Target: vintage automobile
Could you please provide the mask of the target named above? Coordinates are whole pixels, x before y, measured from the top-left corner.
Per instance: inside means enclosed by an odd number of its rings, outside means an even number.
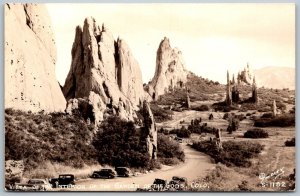
[[[31,179],[26,183],[15,183],[13,190],[18,191],[46,191],[51,189],[52,188],[48,181],[44,179]]]
[[[167,186],[167,180],[163,180],[163,179],[156,178],[151,186],[149,191],[165,191]]]
[[[183,143],[183,139],[179,137],[176,136],[174,140],[178,142],[179,143]]]
[[[111,169],[102,169],[99,171],[94,171],[92,175],[91,174],[91,178],[114,178],[116,177],[116,173]]]
[[[118,176],[125,177],[129,177],[131,174],[132,176],[132,174],[129,168],[125,167],[116,167],[115,170],[116,171]]]
[[[73,186],[74,184],[75,186],[75,176],[72,174],[60,174],[58,178],[53,178],[49,180],[49,182],[52,186],[54,188],[69,188]]]
[[[187,178],[184,177],[174,176],[173,175],[172,179],[167,186],[169,191],[179,191],[186,190],[188,186]]]

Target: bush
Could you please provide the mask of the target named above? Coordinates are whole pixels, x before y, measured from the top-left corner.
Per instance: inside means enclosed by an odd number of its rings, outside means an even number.
[[[285,146],[292,147],[290,146],[295,146],[296,140],[295,142],[295,137],[290,140],[285,141]]]
[[[268,138],[269,136],[268,132],[265,131],[265,130],[257,128],[253,129],[251,129],[244,133],[244,137],[247,138]]]
[[[83,164],[89,164],[97,162],[94,155],[95,149],[89,144],[92,138],[92,134],[94,129],[93,125],[87,125],[84,119],[80,116],[67,115],[63,113],[56,113],[44,114],[42,111],[36,114],[24,112],[17,110],[7,109],[5,115],[5,160],[24,160],[25,172],[30,171],[46,161],[62,163],[69,166],[76,167],[82,167]]]
[[[159,158],[160,163],[166,165],[170,165],[168,166],[179,164],[180,162],[181,161],[176,158]]]
[[[170,137],[160,134],[158,134],[158,150],[157,157],[162,160],[170,159],[177,159],[181,161],[183,161],[185,160],[185,156],[183,151],[178,143],[170,138]],[[163,160],[162,164],[164,162]],[[171,160],[167,160],[169,161]]]
[[[209,141],[202,141],[200,142],[194,142],[192,145],[193,148],[201,152],[205,153],[209,155],[214,159],[216,163],[220,162],[228,166],[249,167],[251,166],[251,162],[250,159],[256,156],[263,150],[263,146],[262,145],[258,143],[247,142],[241,141],[243,142],[227,141],[222,143],[222,145],[223,149],[218,149],[216,145],[213,143]]]
[[[238,130],[239,126],[239,119],[235,117],[229,119],[229,124],[227,128],[228,133],[230,134],[234,131]]]
[[[224,120],[229,119],[230,114],[227,112],[226,112],[223,117]]]
[[[263,118],[273,118],[273,114],[271,113],[265,113],[260,117]]]
[[[191,134],[191,131],[188,129],[184,127],[186,126],[182,126],[181,129],[174,129],[169,132],[171,134],[176,134],[178,138],[179,137],[184,138],[189,138]]]
[[[284,115],[274,117],[276,118],[269,119],[265,119],[263,118],[255,120],[254,126],[259,127],[282,127],[295,126],[295,115],[293,114],[286,114]]]
[[[167,110],[163,108],[162,108],[155,103],[153,101],[150,105],[151,109],[152,112],[156,122],[163,122],[169,120],[173,119],[172,118],[173,112],[171,110]]]
[[[200,106],[191,108],[194,110],[199,111],[209,111],[209,106],[207,105],[202,105]]]
[[[97,159],[100,164],[106,164],[111,165],[116,167],[118,166],[133,167],[137,168],[139,167],[144,168],[148,168],[150,165],[150,157],[147,151],[146,142],[142,138],[140,134],[136,129],[134,123],[125,121],[117,117],[112,116],[104,120],[101,125],[92,143],[97,152]]]

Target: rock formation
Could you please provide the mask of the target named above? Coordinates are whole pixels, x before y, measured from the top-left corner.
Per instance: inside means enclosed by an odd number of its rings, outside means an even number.
[[[215,134],[216,138],[216,145],[218,150],[222,150],[223,149],[222,145],[221,130],[219,129],[218,128]]]
[[[45,6],[41,4],[6,4],[5,7],[5,89],[5,108],[12,108],[35,112],[42,110],[47,112],[62,111],[66,108],[66,102],[61,90],[58,82],[55,77],[56,50],[54,38],[51,27],[50,17]]]
[[[189,109],[190,107],[191,109],[191,104],[189,94],[189,90],[190,89],[186,88],[186,94],[185,107]]]
[[[231,88],[229,76],[229,72],[227,70],[227,80],[226,93],[226,97],[225,101],[227,106],[231,106],[232,102],[231,95]]]
[[[252,99],[253,103],[258,103],[258,99],[257,88],[256,84],[255,77],[253,77],[252,90]]]
[[[136,116],[135,111],[144,99],[145,93],[143,86],[140,68],[127,45],[123,40],[119,39],[115,41],[112,35],[106,26],[102,25],[102,27],[98,26],[94,18],[90,17],[85,19],[83,29],[79,26],[76,27],[75,37],[72,49],[72,61],[70,69],[63,88],[63,94],[71,105],[74,101],[69,102],[72,99],[84,99],[92,106],[96,124],[103,120],[104,112],[111,111],[124,119],[131,120]]]
[[[233,76],[232,83],[231,94],[232,98],[232,102],[237,103],[239,102],[239,91],[237,83],[236,85],[234,74]]]
[[[250,67],[248,63],[246,69],[245,67],[243,71],[239,72],[237,78],[238,84],[244,84],[251,85],[251,83],[253,79],[253,74],[250,68]]]
[[[272,108],[273,116],[274,117],[278,116],[277,115],[277,109],[276,102],[274,99]]]
[[[190,98],[188,93],[187,92],[186,99],[186,106],[188,109],[191,108]]]
[[[149,103],[145,100],[143,103],[143,108],[142,112],[144,120],[144,125],[141,130],[142,130],[142,136],[146,141],[147,146],[147,150],[151,158],[152,159],[156,159],[157,155],[157,132],[155,123],[153,115],[151,111]]]
[[[159,96],[172,90],[177,87],[183,88],[187,80],[187,72],[185,69],[184,61],[183,60],[181,51],[176,48],[173,49],[171,48],[169,39],[165,37],[161,42],[157,51],[156,63],[156,67],[155,74],[153,78],[149,83],[147,87],[147,91],[154,100],[157,100]]]
[[[132,55],[128,46],[123,40],[119,39],[118,38],[117,45],[117,61],[116,76],[119,88],[130,101],[136,105],[142,105],[142,100],[143,102],[145,92],[143,88],[143,84],[141,71],[138,63]]]

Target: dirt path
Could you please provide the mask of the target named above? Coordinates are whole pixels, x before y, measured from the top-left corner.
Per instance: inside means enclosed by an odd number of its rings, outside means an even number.
[[[135,177],[123,178],[119,177],[114,179],[89,179],[81,180],[76,183],[76,187],[68,190],[69,191],[134,191],[138,188],[143,188],[151,185],[155,178],[159,178],[169,180],[174,176],[178,176],[187,177],[189,184],[199,177],[203,177],[207,172],[215,166],[211,161],[211,159],[206,155],[197,151],[186,145],[182,144],[186,157],[185,163],[179,165],[166,170],[159,170],[152,173],[144,174]]]

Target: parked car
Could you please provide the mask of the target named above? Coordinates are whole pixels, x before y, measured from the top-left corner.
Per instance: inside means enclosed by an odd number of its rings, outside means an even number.
[[[94,178],[115,178],[116,174],[112,169],[102,169],[99,171],[94,171],[91,177]]]
[[[151,186],[149,191],[165,191],[166,189],[167,184],[167,180],[163,180],[163,179],[156,178]]]
[[[173,176],[171,181],[169,182],[168,186],[168,190],[173,191],[177,191],[186,190],[188,186],[187,178],[183,177],[175,176]]]
[[[116,171],[118,176],[127,177],[128,177],[132,174],[129,168],[125,167],[116,167],[115,170]]]
[[[176,141],[180,143],[184,142],[183,141],[183,139],[179,137],[176,136],[175,138],[175,142]]]
[[[44,179],[31,179],[26,183],[16,183],[14,187],[13,186],[13,190],[22,191],[43,191],[50,190],[52,188],[50,184]]]
[[[53,188],[66,188],[70,186],[75,185],[75,176],[72,174],[60,174],[58,178],[53,178],[49,180],[49,181]]]

